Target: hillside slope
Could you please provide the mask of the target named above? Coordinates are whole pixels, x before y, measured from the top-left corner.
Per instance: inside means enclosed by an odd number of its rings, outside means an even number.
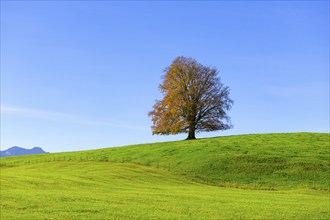
[[[249,188],[274,189],[300,187],[305,188],[329,189],[330,153],[330,134],[324,133],[285,133],[281,134],[257,134],[230,136],[195,140],[136,145],[124,147],[45,155],[25,157],[19,157],[2,160],[2,163],[11,164],[26,164],[26,158],[32,163],[36,162],[60,160],[97,161],[103,161],[140,164],[163,168],[186,176],[200,182],[216,185],[229,186],[241,188]]]
[[[283,134],[242,135],[195,140],[150,144],[76,152],[1,158],[0,177],[0,197],[1,219],[326,219],[330,218],[329,177],[329,134],[307,133]]]
[[[54,162],[3,168],[1,170],[1,186],[0,190],[1,198],[0,206],[1,210],[1,219],[32,219],[127,219],[327,219],[329,215],[329,198],[326,192],[311,190],[296,190],[276,191],[237,189],[213,186],[197,183],[163,169],[135,164],[87,161],[83,162],[73,161],[58,161]]]

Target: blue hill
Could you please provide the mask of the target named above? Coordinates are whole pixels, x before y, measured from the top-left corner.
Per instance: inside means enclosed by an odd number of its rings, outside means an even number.
[[[16,146],[15,146],[3,151],[0,151],[0,157],[13,156],[25,155],[32,154],[41,154],[48,153],[43,150],[43,149],[39,147],[35,147],[31,149],[27,149]]]

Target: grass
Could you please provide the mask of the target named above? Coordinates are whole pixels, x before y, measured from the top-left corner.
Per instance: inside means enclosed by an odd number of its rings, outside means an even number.
[[[329,180],[330,155],[329,134],[309,133],[243,135],[204,139],[192,141],[183,141],[141,145],[66,153],[1,158],[1,219],[328,219],[330,215]]]
[[[240,219],[303,219],[325,219],[329,214],[329,200],[323,192],[309,190],[271,191],[233,189],[199,184],[182,178],[166,170],[134,164],[82,162],[50,162],[47,166],[33,165],[4,169],[1,174],[1,219],[148,219]]]

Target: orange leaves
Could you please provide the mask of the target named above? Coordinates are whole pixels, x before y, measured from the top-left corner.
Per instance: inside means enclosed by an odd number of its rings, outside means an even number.
[[[226,112],[231,108],[233,102],[229,97],[229,88],[223,85],[217,76],[218,72],[216,68],[205,67],[192,58],[181,57],[176,58],[170,66],[166,68],[162,83],[159,87],[164,99],[156,101],[152,111],[148,113],[153,122],[152,130],[154,134],[175,134],[185,132],[189,132],[189,137],[194,137],[195,131],[207,131],[222,130],[230,128],[230,119]],[[229,123],[228,125],[224,121]]]

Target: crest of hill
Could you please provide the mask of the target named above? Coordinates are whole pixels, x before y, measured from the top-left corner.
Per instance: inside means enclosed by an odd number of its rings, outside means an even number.
[[[255,134],[228,136],[191,140],[136,145],[121,147],[84,151],[31,156],[22,158],[6,158],[3,162],[17,161],[32,160],[58,161],[103,162],[133,163],[160,168],[164,168],[177,173],[183,174],[190,178],[192,176],[199,181],[217,185],[228,184],[244,186],[260,185],[269,188],[274,188],[291,185],[299,185],[303,187],[307,185],[317,183],[320,188],[329,188],[330,154],[330,133],[279,133],[277,134]]]

